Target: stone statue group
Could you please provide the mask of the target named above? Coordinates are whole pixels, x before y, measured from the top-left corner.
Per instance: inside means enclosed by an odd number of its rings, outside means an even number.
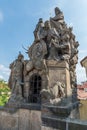
[[[67,25],[64,20],[64,16],[60,9],[57,6],[55,9],[55,15],[52,19],[51,17],[50,20],[43,22],[43,20],[41,17],[39,20],[34,31],[34,36],[35,38],[33,44],[28,48],[27,52],[29,56],[30,60],[28,61],[24,61],[23,58],[24,58],[22,54],[19,54],[17,59],[10,64],[10,66],[11,72],[9,80],[9,85],[12,89],[12,97],[10,100],[14,101],[18,99],[18,100],[23,101],[23,92],[22,94],[23,88],[23,79],[33,68],[39,70],[45,70],[47,73],[47,69],[46,60],[55,60],[58,62],[64,60],[69,64],[69,68],[71,81],[71,86],[72,88],[75,87],[76,83],[76,74],[75,72],[76,66],[78,59],[78,52],[77,47],[78,49],[79,44],[76,40],[75,42],[75,36],[72,32],[72,27],[67,27]],[[43,91],[50,93],[48,94],[54,97],[53,99],[55,99],[59,96],[59,97],[63,97],[65,95],[64,92],[64,87],[61,87],[60,83],[58,82],[55,88],[57,89],[56,93],[52,87],[50,90]],[[58,92],[60,89],[61,94],[59,95]],[[42,91],[41,93],[43,93]]]

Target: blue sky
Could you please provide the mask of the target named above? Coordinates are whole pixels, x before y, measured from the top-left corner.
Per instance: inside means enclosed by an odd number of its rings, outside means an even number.
[[[33,32],[38,21],[38,19],[42,17],[44,21],[48,19],[53,16],[54,16],[54,8],[57,6],[63,11],[65,20],[68,25],[69,26],[73,26],[73,31],[76,36],[76,40],[79,41],[80,46],[79,47],[79,61],[77,67],[77,75],[78,83],[82,82],[82,81],[86,80],[86,77],[84,68],[82,68],[79,62],[86,56],[87,56],[87,0],[62,0],[14,0],[16,1],[10,0],[0,0],[0,78],[4,78],[7,82],[9,75],[10,71],[9,69],[9,65],[17,56],[20,50],[22,52],[25,57],[26,60],[28,57],[24,50],[23,50],[22,46],[23,44],[26,48],[27,47],[34,41]]]

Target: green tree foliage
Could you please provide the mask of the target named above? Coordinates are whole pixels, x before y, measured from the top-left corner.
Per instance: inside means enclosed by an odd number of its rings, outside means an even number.
[[[10,93],[10,89],[7,84],[4,80],[0,80],[0,106],[4,106],[6,103],[6,101],[7,103],[10,96],[11,92]]]

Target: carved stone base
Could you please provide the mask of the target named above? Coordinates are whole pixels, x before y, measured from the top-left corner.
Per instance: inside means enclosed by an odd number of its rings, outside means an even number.
[[[79,119],[79,115],[78,108],[79,102],[71,103],[67,102],[67,103],[63,105],[64,104],[58,103],[60,104],[55,106],[53,105],[47,104],[43,104],[42,107],[42,130],[43,130],[47,129],[48,130],[47,128],[54,130],[54,129],[57,130],[63,130],[67,129],[67,120],[70,119],[70,120],[73,119],[71,120]]]
[[[67,118],[68,117],[73,118],[77,118],[80,116],[78,115],[79,113],[77,110],[79,103],[78,101],[74,103],[69,103],[67,102],[66,104],[62,104],[60,101],[59,105],[54,105],[56,106],[49,104],[43,104],[42,107],[42,115],[48,115],[49,116],[50,115],[57,116],[61,118]],[[46,112],[47,110],[47,114]]]
[[[54,84],[58,81],[64,83],[66,87],[65,88],[65,93],[66,97],[72,96],[71,95],[71,90],[70,79],[69,66],[67,62],[65,61],[59,61],[53,60],[49,60],[47,61],[48,75],[49,79],[48,86],[50,87],[54,86]]]

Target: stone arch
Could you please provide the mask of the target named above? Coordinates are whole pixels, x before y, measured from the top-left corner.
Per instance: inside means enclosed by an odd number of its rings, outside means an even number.
[[[39,88],[40,91],[45,88],[46,89],[48,85],[48,81],[47,74],[45,73],[42,72],[44,71],[39,71],[35,69],[32,71],[26,76],[25,81],[25,87],[24,85],[25,90],[25,94],[24,94],[26,99],[28,103],[31,103],[32,101],[32,103],[38,103],[42,101],[38,99],[38,101],[35,101],[33,102],[33,98],[32,100],[28,98],[31,98],[29,97],[31,92],[30,93],[31,89],[31,85],[32,87],[30,80],[31,82],[32,76],[38,75],[37,76],[37,80],[39,75],[40,78],[41,76],[41,83],[40,87],[42,88]],[[37,91],[38,91],[38,90],[37,89]],[[40,96],[40,98],[41,98],[41,97]]]
[[[40,94],[42,83],[42,79],[40,75],[35,73],[36,74],[34,74],[30,77],[29,84],[30,82],[29,95],[29,102],[34,103],[40,103],[41,102],[41,98]]]

